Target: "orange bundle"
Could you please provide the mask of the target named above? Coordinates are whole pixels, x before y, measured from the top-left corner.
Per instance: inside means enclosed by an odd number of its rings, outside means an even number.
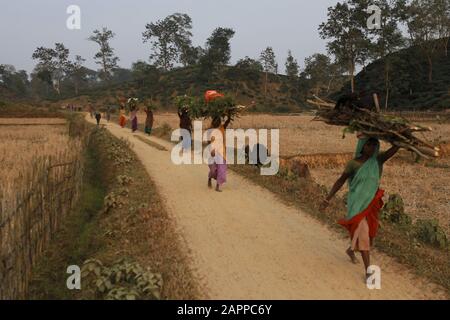
[[[224,97],[224,95],[217,92],[218,91],[213,90],[209,90],[205,92],[205,99],[206,103],[210,103],[208,102],[215,100],[213,99]]]

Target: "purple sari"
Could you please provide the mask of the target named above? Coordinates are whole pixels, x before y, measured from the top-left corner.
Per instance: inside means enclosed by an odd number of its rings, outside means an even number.
[[[132,132],[133,132],[137,131],[138,127],[138,123],[137,114],[134,110],[131,116],[132,118],[131,126],[132,130]]]
[[[209,165],[209,169],[210,169],[208,178],[216,180],[219,186],[223,185],[227,180],[227,167],[226,160],[222,158],[222,161],[216,161],[220,163],[219,164],[215,161],[214,163]]]

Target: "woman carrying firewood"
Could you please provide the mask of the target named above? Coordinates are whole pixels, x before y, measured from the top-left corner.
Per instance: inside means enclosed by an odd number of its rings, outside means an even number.
[[[178,110],[178,114],[180,121],[180,129],[188,130],[189,134],[185,140],[182,136],[180,139],[183,139],[183,149],[187,150],[191,148],[192,122],[192,121],[189,115],[188,107],[184,106]]]
[[[126,124],[126,120],[125,109],[123,106],[121,106],[119,112],[120,116],[119,114],[119,125],[123,128],[124,128]]]
[[[131,110],[130,114],[131,126],[132,133],[136,132],[138,129],[138,117],[137,119],[138,108],[136,107],[132,107]]]
[[[217,116],[213,118],[211,126],[211,155],[213,158],[213,163],[209,165],[208,186],[210,188],[212,188],[212,179],[216,180],[217,184],[215,190],[218,192],[222,192],[220,188],[226,182],[227,176],[226,148],[225,132],[227,128],[231,121],[231,116],[228,114],[225,121],[222,125],[222,118]]]
[[[154,122],[154,116],[152,108],[152,106],[148,106],[145,110],[146,116],[145,124],[145,128],[144,130],[147,135],[151,135]]]
[[[333,186],[328,196],[321,205],[322,210],[327,208],[330,201],[334,196],[342,187],[347,180],[349,181],[349,190],[347,202],[347,217],[338,223],[344,227],[349,231],[351,239],[351,245],[346,252],[353,263],[358,263],[355,252],[360,251],[364,263],[366,279],[370,276],[368,269],[370,265],[370,251],[373,240],[377,234],[378,228],[378,215],[383,205],[382,198],[385,192],[379,188],[383,165],[388,160],[396,154],[399,148],[394,146],[384,153],[379,153],[380,145],[379,139],[360,137],[356,149],[355,159],[349,161],[343,173]]]

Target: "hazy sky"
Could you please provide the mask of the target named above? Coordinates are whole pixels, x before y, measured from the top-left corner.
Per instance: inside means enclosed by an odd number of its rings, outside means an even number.
[[[339,1],[335,0],[162,0],[13,0],[0,0],[0,64],[12,64],[18,69],[32,70],[35,63],[30,57],[37,46],[53,47],[55,42],[62,42],[69,48],[72,56],[79,54],[85,58],[87,67],[98,69],[92,58],[98,49],[95,43],[86,40],[94,29],[106,26],[117,34],[111,44],[120,59],[119,66],[128,68],[138,59],[148,61],[151,45],[142,43],[142,34],[146,24],[163,18],[170,14],[177,12],[189,14],[193,20],[193,44],[202,46],[213,30],[217,27],[231,27],[237,32],[232,41],[232,63],[246,56],[258,58],[261,51],[268,46],[273,47],[278,59],[280,70],[284,72],[284,61],[290,48],[302,67],[304,58],[316,52],[325,52],[326,42],[320,38],[317,30],[320,23],[326,20],[327,8]],[[69,5],[78,5],[81,9],[81,30],[70,30],[65,26],[68,15],[65,11]]]

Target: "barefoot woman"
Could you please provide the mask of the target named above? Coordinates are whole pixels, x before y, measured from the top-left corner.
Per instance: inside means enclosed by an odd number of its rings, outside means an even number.
[[[370,265],[370,248],[373,240],[377,234],[378,226],[378,214],[383,205],[382,199],[384,191],[379,188],[383,164],[393,156],[395,155],[399,148],[394,146],[384,153],[379,154],[380,144],[376,138],[365,138],[359,139],[356,152],[355,159],[349,161],[342,176],[337,180],[325,201],[322,205],[323,210],[327,207],[329,202],[342,187],[347,180],[349,180],[349,190],[347,202],[347,206],[348,210],[347,217],[338,222],[349,231],[351,238],[351,247],[346,251],[353,263],[357,262],[355,251],[360,251],[364,264],[367,278],[368,268]]]
[[[211,144],[212,148],[211,151],[211,155],[214,159],[213,163],[209,165],[208,186],[210,188],[212,188],[212,179],[215,179],[217,183],[216,186],[216,192],[222,192],[220,188],[226,182],[227,174],[226,149],[226,145],[225,134],[227,128],[231,121],[230,115],[228,115],[226,120],[223,125],[220,117],[213,118],[211,127],[212,131]]]

